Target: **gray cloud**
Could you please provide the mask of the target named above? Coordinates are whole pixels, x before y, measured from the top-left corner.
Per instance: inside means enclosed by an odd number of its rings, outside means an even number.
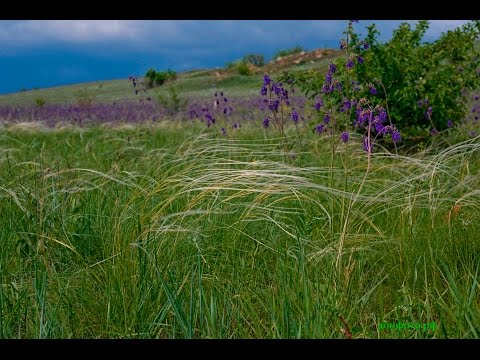
[[[26,20],[18,21],[2,20],[0,24],[0,45],[5,53],[23,51],[44,46],[68,46],[107,52],[116,47],[125,51],[139,50],[162,54],[173,50],[194,48],[200,52],[202,48],[213,54],[224,49],[231,51],[265,47],[272,48],[307,43],[321,45],[322,41],[340,40],[347,21],[341,20],[220,20],[216,21],[208,20]],[[466,22],[462,20],[433,20],[427,34],[427,38],[434,38],[442,32],[456,27]],[[383,39],[388,39],[395,28],[400,24],[400,20],[382,20],[375,21]],[[362,21],[354,26],[361,30],[374,21]],[[408,21],[414,25],[415,20]]]

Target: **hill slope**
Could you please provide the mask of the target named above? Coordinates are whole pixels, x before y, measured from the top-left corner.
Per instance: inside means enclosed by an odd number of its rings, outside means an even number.
[[[251,76],[240,75],[234,70],[217,69],[197,70],[189,71],[178,74],[178,78],[171,84],[182,98],[203,97],[210,96],[217,88],[227,92],[229,96],[239,97],[257,95],[261,85],[263,73],[268,72],[273,75],[278,74],[285,70],[294,71],[309,69],[325,70],[330,59],[339,55],[337,51],[329,49],[319,49],[309,52],[304,52],[273,60],[262,68],[254,68]],[[0,95],[0,105],[34,105],[36,99],[41,98],[45,100],[47,104],[74,103],[78,101],[79,92],[86,92],[92,95],[97,103],[107,103],[133,100],[137,98],[131,83],[126,79],[99,81],[27,91],[4,95]],[[168,86],[163,86],[148,90],[147,96],[155,97],[157,93],[163,94],[167,92]]]

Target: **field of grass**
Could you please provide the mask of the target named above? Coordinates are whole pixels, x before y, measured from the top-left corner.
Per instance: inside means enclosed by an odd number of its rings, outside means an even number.
[[[480,254],[480,136],[448,146],[434,142],[413,156],[397,155],[381,149],[372,154],[370,167],[361,145],[362,139],[353,135],[348,145],[340,144],[332,158],[328,140],[300,127],[302,139],[293,154],[282,154],[281,142],[270,129],[264,130],[257,124],[247,124],[225,136],[198,123],[164,121],[157,124],[126,125],[111,129],[100,127],[49,129],[24,124],[0,129],[0,338],[478,338],[480,334]],[[420,324],[412,329],[383,329],[385,324]],[[288,130],[290,140],[298,136],[294,127]]]

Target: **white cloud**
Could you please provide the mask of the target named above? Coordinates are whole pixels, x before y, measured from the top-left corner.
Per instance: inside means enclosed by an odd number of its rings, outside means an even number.
[[[116,40],[131,40],[139,37],[142,33],[143,27],[141,22],[125,20],[26,20],[17,22],[9,21],[4,21],[0,22],[0,43],[8,45],[22,45],[39,44],[47,42],[58,41],[70,43],[86,43]]]

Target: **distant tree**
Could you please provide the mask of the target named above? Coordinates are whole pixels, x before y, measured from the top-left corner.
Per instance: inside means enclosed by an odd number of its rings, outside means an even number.
[[[253,54],[248,54],[243,58],[243,62],[252,64],[253,65],[257,67],[260,67],[264,66],[265,62],[264,57],[263,55]]]

